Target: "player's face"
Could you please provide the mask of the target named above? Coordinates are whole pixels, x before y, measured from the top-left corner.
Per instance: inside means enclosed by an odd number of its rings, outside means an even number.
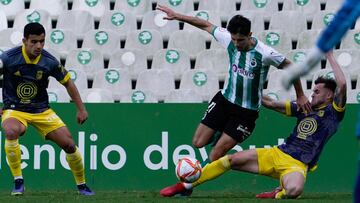
[[[315,107],[319,107],[325,104],[327,104],[327,102],[331,101],[331,100],[333,96],[333,92],[327,88],[325,88],[325,84],[323,83],[320,83],[316,84],[313,90],[313,92],[311,96],[312,98],[311,102],[311,106],[317,108]]]
[[[26,52],[27,54],[30,58],[34,58],[41,54],[42,50],[44,46],[45,40],[45,34],[38,35],[34,35],[30,34],[28,37],[23,39],[23,44],[24,42]]]
[[[251,46],[252,43],[251,38],[251,33],[247,36],[243,35],[238,33],[239,34],[231,34],[231,39],[238,51],[248,51]]]

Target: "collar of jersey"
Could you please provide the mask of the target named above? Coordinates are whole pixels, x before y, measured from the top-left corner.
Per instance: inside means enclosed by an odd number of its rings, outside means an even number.
[[[258,43],[258,42],[257,38],[253,37],[251,37],[255,42],[254,46],[253,46],[248,50],[246,51],[248,52],[254,50]]]
[[[37,56],[34,60],[30,60],[30,59],[25,50],[25,45],[23,45],[22,48],[22,54],[25,60],[26,64],[37,64],[39,62],[41,55],[41,54]]]

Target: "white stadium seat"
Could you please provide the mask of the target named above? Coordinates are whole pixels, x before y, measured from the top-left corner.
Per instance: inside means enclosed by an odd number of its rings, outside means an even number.
[[[69,30],[54,29],[47,33],[46,37],[45,48],[49,48],[54,50],[58,52],[63,60],[64,59],[65,59],[69,52],[74,49],[77,49],[77,40],[75,34],[70,30]]]
[[[26,24],[33,22],[39,23],[43,25],[46,31],[48,31],[52,29],[51,17],[50,16],[49,12],[48,12],[44,10],[27,9],[20,12],[15,16],[14,23],[13,27],[18,29],[22,30]]]
[[[8,20],[14,20],[15,16],[19,13],[25,10],[25,5],[24,0],[6,0],[4,1],[0,1],[0,10],[4,12],[5,13]]]
[[[47,91],[50,104],[51,103],[69,103],[70,101],[70,97],[67,92],[66,89],[62,88],[48,88]]]
[[[30,3],[30,9],[38,9],[47,11],[50,15],[52,20],[57,20],[58,16],[63,12],[68,9],[68,5],[66,0],[45,0],[47,1],[41,0],[31,0]]]
[[[76,36],[78,40],[83,39],[85,33],[89,31],[89,30],[93,30],[95,27],[94,21],[94,17],[88,11],[84,11],[76,10],[78,11],[73,10],[69,10],[63,12],[59,15],[56,28],[59,29],[67,29],[72,31]]]
[[[126,40],[125,47],[127,49],[139,49],[143,51],[146,55],[147,59],[151,60],[152,59],[155,52],[163,48],[163,41],[161,33],[159,31],[152,29],[145,29],[141,30],[136,30],[129,33]]]
[[[119,10],[112,10],[110,11],[106,11],[102,17],[100,18],[99,27],[100,30],[111,30],[115,31],[119,36],[120,34],[120,40],[126,40],[126,37],[129,32],[137,29],[137,22],[136,17],[134,14],[127,12]]]
[[[151,91],[143,90],[139,90],[135,89],[129,94],[122,97],[120,101],[122,103],[157,103],[158,101],[157,97]]]
[[[73,0],[72,9],[72,10],[76,10],[87,11],[93,15],[95,20],[97,21],[103,16],[106,11],[110,10],[110,1],[108,0],[94,0],[90,1],[84,0]]]

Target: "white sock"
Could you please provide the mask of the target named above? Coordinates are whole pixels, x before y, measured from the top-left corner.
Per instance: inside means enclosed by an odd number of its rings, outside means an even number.
[[[23,176],[15,176],[14,179],[15,180],[19,179],[23,179]]]

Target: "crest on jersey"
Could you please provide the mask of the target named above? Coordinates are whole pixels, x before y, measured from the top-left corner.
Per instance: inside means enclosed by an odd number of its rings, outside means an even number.
[[[36,79],[39,80],[41,80],[43,75],[43,71],[37,71],[36,75]]]

